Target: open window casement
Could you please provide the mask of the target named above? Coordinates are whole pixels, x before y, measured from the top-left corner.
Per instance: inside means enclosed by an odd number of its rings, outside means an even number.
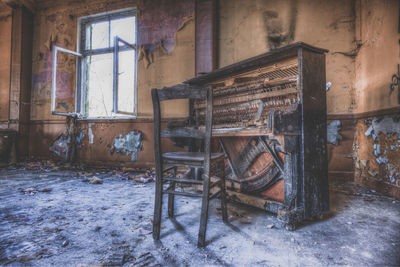
[[[136,46],[127,42],[118,36],[115,36],[114,39],[113,84],[113,112],[119,114],[130,115],[132,116],[136,114],[136,95],[130,92],[135,92],[136,84],[136,73],[135,66],[134,62],[136,62]]]
[[[74,116],[80,113],[81,108],[80,97],[80,91],[78,87],[77,80],[79,65],[79,58],[83,58],[80,53],[68,50],[57,46],[53,46],[53,54],[52,77],[51,107],[51,115]]]
[[[86,56],[79,53],[56,46],[53,46],[53,53],[52,95],[51,111],[53,115],[72,116],[76,114],[82,116],[82,108],[84,99],[81,88],[78,83],[78,71],[82,69],[86,72],[86,77],[82,72],[81,77],[86,78],[86,86],[90,85],[88,66],[92,61],[92,54],[88,52]],[[114,114],[134,116],[136,113],[136,97],[135,93],[136,83],[136,45],[128,42],[118,36],[114,36],[113,61],[112,66],[104,66],[112,69],[113,82],[112,99],[112,111]],[[110,60],[105,60],[100,64],[107,65],[111,64]],[[60,66],[62,69],[69,68],[68,72],[60,70]],[[73,69],[70,61],[74,60]],[[83,66],[79,63],[83,61]]]
[[[54,49],[53,67],[52,114],[59,115],[71,115],[78,114],[88,118],[118,118],[135,116],[137,112],[137,68],[136,64],[137,54],[136,44],[137,40],[136,31],[136,9],[126,9],[85,17],[79,19],[79,52],[74,52],[58,47]],[[68,103],[66,103],[65,94],[68,90],[72,92],[68,94]],[[75,57],[69,60],[69,64],[65,63],[65,57]],[[70,67],[74,65],[75,71]]]

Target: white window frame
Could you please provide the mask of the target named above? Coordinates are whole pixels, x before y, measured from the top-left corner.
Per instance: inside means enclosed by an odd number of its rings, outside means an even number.
[[[137,8],[130,8],[79,18],[78,21],[78,53],[61,47],[53,46],[53,69],[52,78],[51,113],[54,115],[68,116],[81,115],[78,117],[85,119],[92,119],[96,120],[103,119],[122,119],[137,118],[137,59],[138,53],[137,44],[138,40],[137,27]],[[104,54],[107,53],[113,53],[113,105],[112,112],[121,115],[117,116],[96,116],[88,117],[85,108],[87,102],[86,97],[88,88],[85,85],[85,74],[86,68],[85,59],[87,55]],[[86,25],[96,22],[106,21],[119,18],[127,17],[129,16],[134,16],[136,20],[135,27],[135,44],[131,44],[117,36],[115,36],[113,46],[111,44],[112,40],[109,39],[110,47],[104,48],[87,50],[85,49],[86,37]],[[60,52],[68,53],[77,56],[77,65],[75,103],[75,112],[65,113],[55,111],[56,101],[57,55]],[[135,50],[135,56],[134,91],[134,106],[132,112],[124,112],[118,110],[118,63],[119,51],[125,51],[131,49]],[[119,42],[124,45],[119,46]]]
[[[79,90],[80,90],[77,85],[77,79],[75,82],[75,111],[73,112],[58,112],[55,110],[56,102],[56,94],[57,90],[56,86],[57,72],[57,56],[59,51],[64,53],[71,54],[76,56],[76,65],[78,70],[79,60],[81,57],[82,59],[82,54],[56,46],[53,46],[53,55],[52,76],[52,83],[51,104],[51,114],[53,115],[68,116],[73,116],[80,113],[80,104],[78,100],[79,98],[77,95]]]

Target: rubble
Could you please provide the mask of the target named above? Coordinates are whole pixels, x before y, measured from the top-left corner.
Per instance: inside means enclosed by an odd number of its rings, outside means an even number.
[[[103,180],[95,176],[93,176],[93,177],[89,179],[89,183],[92,184],[102,184],[103,182]]]

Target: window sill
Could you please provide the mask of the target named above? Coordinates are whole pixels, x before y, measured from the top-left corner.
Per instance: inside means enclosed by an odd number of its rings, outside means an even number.
[[[109,117],[81,117],[77,119],[79,120],[81,120],[86,121],[84,120],[91,121],[108,121],[113,120],[111,121],[118,120],[133,120],[137,119],[137,115],[133,116],[127,116]]]

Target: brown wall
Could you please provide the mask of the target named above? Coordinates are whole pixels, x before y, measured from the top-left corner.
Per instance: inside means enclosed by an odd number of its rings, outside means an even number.
[[[400,106],[398,101],[400,90],[391,91],[390,86],[393,74],[397,74],[397,66],[400,62],[400,48],[399,1],[391,0],[378,1],[374,0],[365,0],[358,3],[356,35],[362,45],[356,60],[356,85],[359,105],[356,112],[363,114],[357,122],[354,142],[355,180],[359,183],[396,198],[400,200]]]
[[[71,50],[76,50],[77,42],[77,21],[79,17],[131,7],[138,7],[138,13],[139,58],[138,65],[138,118],[129,120],[87,120],[80,121],[79,126],[85,137],[82,141],[82,147],[78,153],[78,159],[84,162],[105,162],[116,165],[130,163],[130,156],[109,152],[114,139],[121,134],[125,135],[134,130],[143,132],[143,149],[134,165],[151,166],[153,161],[152,129],[152,105],[150,92],[151,88],[160,88],[178,83],[194,76],[194,1],[168,1],[164,0],[150,1],[113,1],[97,0],[88,5],[83,2],[69,1],[38,1],[38,9],[35,17],[33,57],[33,76],[32,91],[30,151],[31,156],[43,158],[51,156],[48,148],[56,137],[65,131],[65,118],[60,116],[54,116],[50,114],[51,80],[51,47],[53,43]],[[181,117],[187,114],[188,108],[187,101],[177,101],[161,106],[168,111],[168,117]],[[89,143],[88,134],[89,124],[95,140],[93,144]]]
[[[0,71],[0,128],[7,128],[8,126],[7,122],[9,117],[9,103],[10,81],[11,54],[11,42],[12,20],[12,10],[6,6],[0,6],[1,11],[0,12]]]
[[[391,76],[396,73],[400,55],[399,35],[399,0],[346,0],[332,1],[310,0],[284,0],[280,1],[266,0],[247,1],[243,0],[221,0],[219,14],[219,63],[220,67],[242,60],[297,41],[301,41],[329,50],[326,57],[326,79],[332,84],[327,93],[327,109],[329,122],[336,119],[341,121],[341,129],[339,133],[342,138],[338,146],[328,144],[329,164],[329,173],[332,178],[353,178],[356,169],[356,181],[368,185],[394,196],[400,196],[398,174],[400,155],[394,150],[388,152],[388,163],[377,164],[373,146],[379,144],[387,149],[394,145],[398,145],[391,135],[381,133],[377,141],[365,136],[365,129],[360,127],[366,119],[383,118],[382,114],[388,114],[389,118],[398,119],[394,114],[400,113],[397,91],[390,92]],[[368,171],[360,171],[359,161],[368,161]],[[389,168],[393,173],[391,182],[388,172]],[[393,136],[399,134],[394,131]]]
[[[357,38],[362,45],[356,60],[356,83],[358,94],[358,103],[357,113],[385,109],[400,106],[397,100],[398,92],[390,92],[390,85],[392,81],[392,75],[397,73],[397,66],[400,62],[400,45],[399,41],[400,37],[399,28],[399,1],[393,0],[366,0],[360,1],[357,16]]]
[[[396,73],[400,55],[398,26],[399,14],[399,2],[394,0],[339,0],[335,1],[311,0],[256,0],[252,1],[238,0],[219,0],[218,21],[218,66],[221,67],[297,41],[301,41],[329,50],[326,57],[326,80],[333,83],[327,92],[327,109],[329,121],[337,119],[342,123],[341,140],[338,146],[329,145],[329,172],[338,176],[351,176],[354,170],[359,174],[358,160],[376,161],[372,145],[386,142],[389,137],[382,136],[372,142],[362,137],[363,132],[359,128],[365,119],[387,115],[392,118],[398,113],[397,92],[390,92],[391,76]],[[79,126],[85,137],[82,141],[82,146],[77,157],[83,162],[107,162],[111,164],[130,163],[129,156],[109,153],[110,145],[115,137],[133,130],[140,130],[144,133],[143,148],[135,165],[152,165],[152,110],[150,89],[175,84],[193,76],[195,72],[195,49],[194,0],[187,1],[171,0],[139,1],[134,0],[92,1],[62,1],[38,0],[34,23],[33,65],[30,146],[30,154],[35,157],[50,157],[48,148],[56,136],[65,131],[64,118],[50,115],[51,57],[51,47],[53,43],[76,51],[77,39],[77,21],[79,17],[135,6],[139,9],[138,119],[105,121],[97,120],[80,121]],[[165,106],[169,117],[181,117],[187,113],[187,102],[176,102]],[[392,152],[389,163],[398,166],[398,155]],[[92,145],[88,140],[89,122],[95,139]],[[386,178],[386,171],[380,171],[381,180]],[[362,146],[361,150],[354,149],[358,145]]]
[[[327,114],[349,113],[353,111],[355,103],[354,89],[355,67],[353,57],[346,56],[341,53],[349,52],[354,49],[355,21],[354,1],[348,0],[331,1],[311,0],[284,0],[280,1],[266,0],[247,1],[243,0],[220,0],[219,61],[220,67],[266,52],[273,48],[284,46],[293,42],[300,41],[329,50],[326,59],[326,80],[331,82],[332,86],[327,93]]]

